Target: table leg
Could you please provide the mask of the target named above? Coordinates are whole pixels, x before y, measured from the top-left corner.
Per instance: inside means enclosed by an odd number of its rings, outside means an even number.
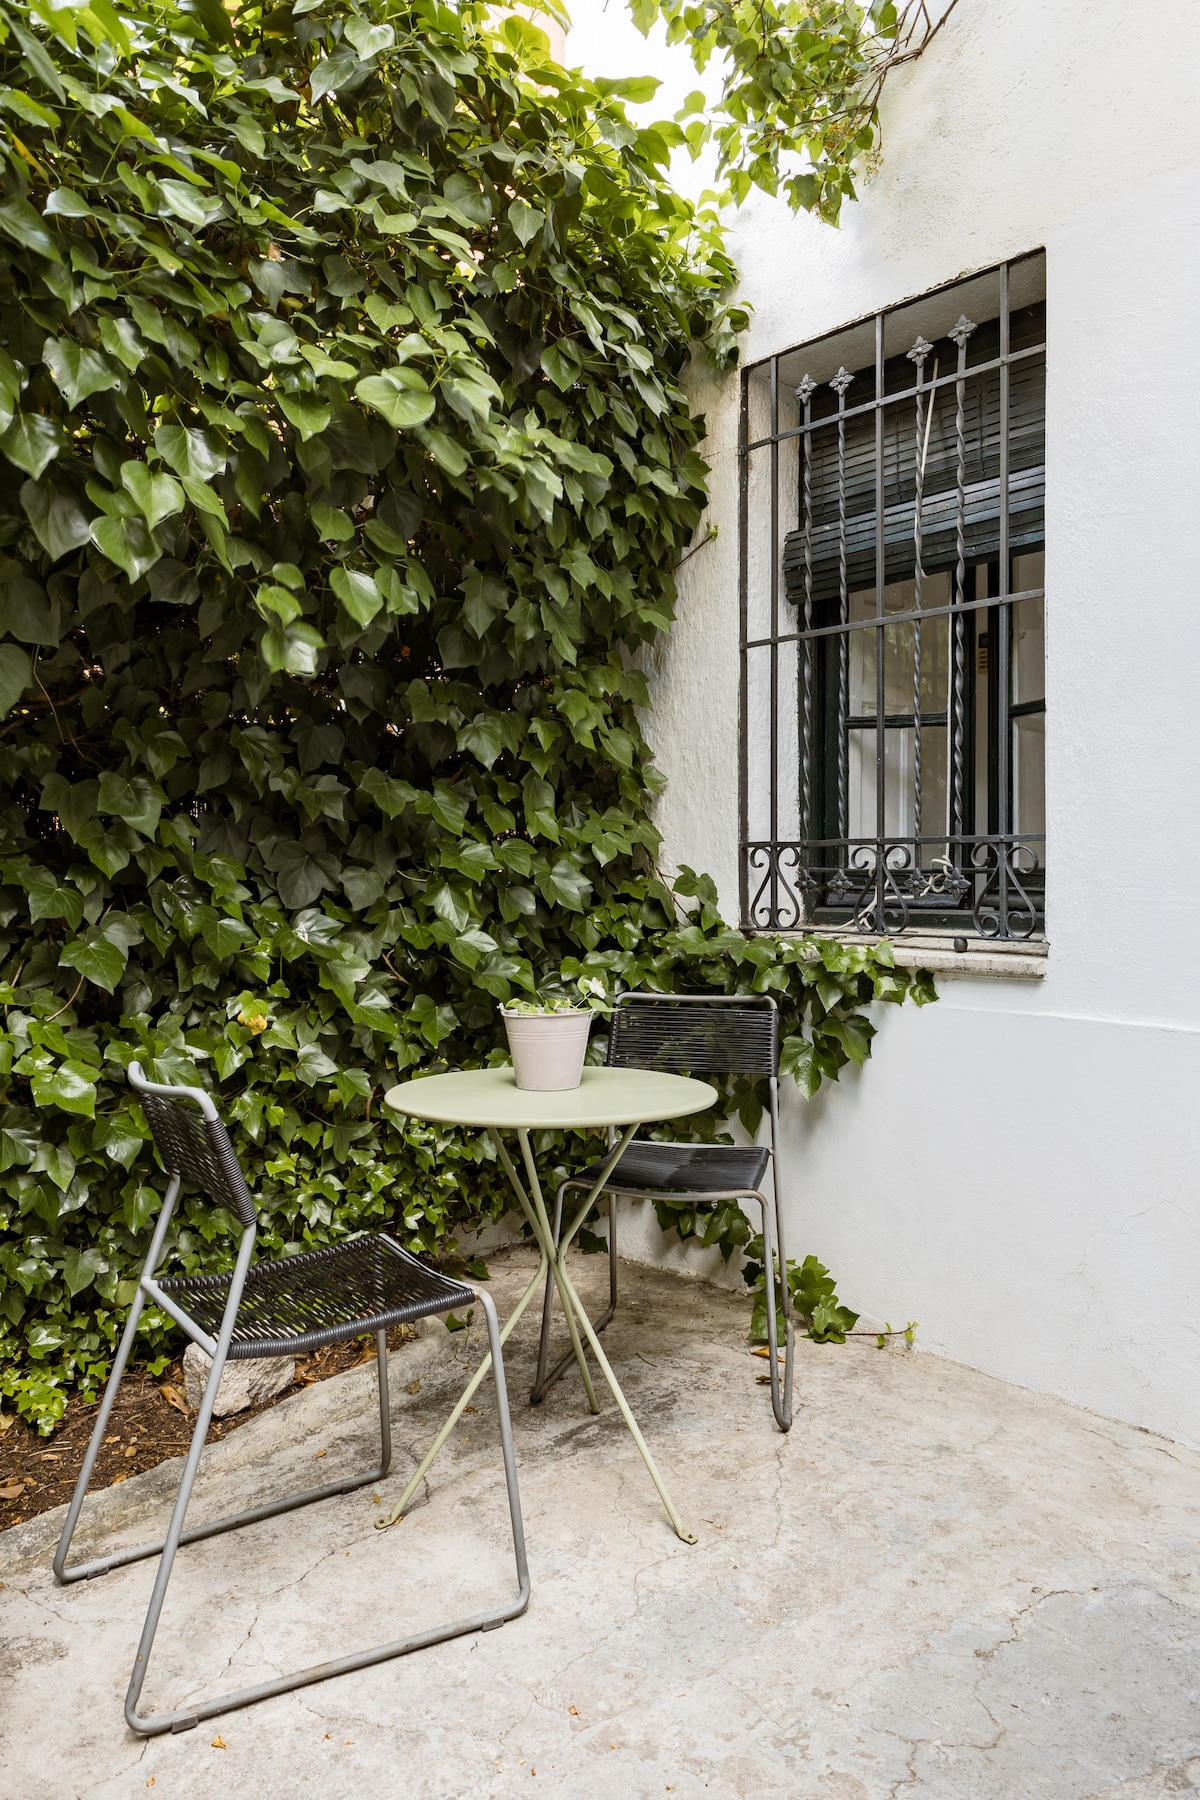
[[[386,1529],[402,1518],[429,1468],[459,1421],[477,1390],[490,1371],[492,1359],[489,1351],[474,1374],[391,1512],[375,1522],[376,1529]],[[547,1272],[550,1263],[543,1249],[537,1272],[501,1329],[500,1340],[504,1344],[520,1319]]]
[[[553,1274],[592,1413],[598,1413],[599,1405],[578,1333],[581,1326],[678,1536],[684,1543],[697,1543],[697,1537],[685,1528],[566,1269],[566,1255],[605,1180],[637,1127],[630,1127],[610,1157],[595,1188],[570,1224],[559,1247],[555,1247],[527,1131],[517,1132],[529,1183],[528,1194],[496,1128],[488,1127],[499,1157],[540,1248],[539,1268],[501,1330],[501,1343],[505,1343],[549,1270]],[[418,1487],[491,1367],[490,1352],[476,1371],[392,1511],[376,1523],[376,1529],[386,1529],[402,1517]]]
[[[590,1411],[597,1415],[600,1409],[567,1292],[560,1277],[557,1257],[554,1252],[553,1236],[527,1132],[521,1129],[518,1134],[529,1185],[529,1194],[536,1209],[541,1230],[539,1236],[545,1253],[549,1255],[575,1357],[581,1373]],[[499,1152],[509,1167],[510,1179],[516,1184],[517,1179],[497,1134],[493,1132]]]
[[[539,1244],[540,1256],[538,1270],[501,1329],[501,1344],[505,1343],[526,1309],[531,1298],[553,1265],[551,1235],[543,1198],[529,1146],[527,1132],[520,1133],[524,1159],[530,1174],[533,1199],[527,1194],[499,1133],[493,1129],[490,1134],[517,1198]],[[376,1529],[386,1529],[403,1517],[428,1470],[463,1415],[466,1408],[491,1368],[490,1352],[484,1359],[459,1398],[392,1510],[376,1522]],[[560,1289],[564,1310],[568,1318],[574,1350],[582,1373],[591,1411],[597,1414],[599,1405],[569,1303]]]
[[[660,1496],[677,1536],[685,1543],[694,1544],[699,1539],[685,1527],[668,1493],[662,1478],[595,1332],[579,1300],[565,1266],[565,1260],[571,1242],[590,1210],[590,1200],[580,1211],[563,1237],[554,1259],[560,1292],[565,1288],[570,1297],[589,1344]]]

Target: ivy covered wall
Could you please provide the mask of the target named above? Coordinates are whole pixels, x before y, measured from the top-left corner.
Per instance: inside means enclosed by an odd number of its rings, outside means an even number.
[[[125,1066],[216,1089],[261,1195],[264,1255],[386,1223],[417,1251],[447,1255],[459,1228],[503,1207],[503,1184],[478,1141],[382,1115],[380,1091],[405,1072],[499,1057],[496,1003],[551,976],[667,986],[773,986],[784,1001],[788,1066],[808,1089],[870,1049],[869,998],[903,998],[910,978],[866,950],[747,942],[722,926],[703,880],[672,896],[655,872],[654,773],[634,710],[645,694],[632,655],[672,621],[673,575],[703,505],[705,472],[679,377],[695,340],[727,360],[738,324],[721,299],[732,276],[716,230],[664,182],[672,129],[630,125],[620,90],[547,65],[543,38],[522,20],[426,1],[240,9],[235,29],[216,3],[28,9],[0,3],[0,777],[0,1071],[0,1391],[49,1431],[73,1382],[90,1392],[104,1372],[161,1187]],[[186,1271],[225,1264],[232,1222],[194,1198],[178,1213],[168,1263]],[[146,1353],[167,1355],[173,1327],[149,1313]]]

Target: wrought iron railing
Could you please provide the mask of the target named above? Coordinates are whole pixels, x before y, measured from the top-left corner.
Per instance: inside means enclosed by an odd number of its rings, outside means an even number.
[[[754,366],[744,374],[741,421],[742,922],[780,931],[824,922],[865,932],[944,927],[992,938],[1030,938],[1044,931],[1044,264],[1036,253]]]

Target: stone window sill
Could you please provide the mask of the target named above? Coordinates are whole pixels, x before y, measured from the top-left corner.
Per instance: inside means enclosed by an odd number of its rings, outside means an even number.
[[[924,968],[940,976],[1029,981],[1045,979],[1049,946],[1045,940],[999,942],[968,937],[966,950],[955,950],[953,933],[914,933],[891,939],[897,965],[908,968]],[[879,935],[834,931],[830,933],[802,932],[779,934],[785,936],[831,935],[846,944],[875,944],[881,941]]]

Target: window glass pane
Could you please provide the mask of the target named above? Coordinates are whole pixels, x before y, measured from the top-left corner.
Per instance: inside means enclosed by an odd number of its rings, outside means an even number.
[[[1015,719],[1013,736],[1015,829],[1017,833],[1044,834],[1045,827],[1045,713],[1037,713]],[[1040,866],[1044,866],[1043,846],[1033,845]]]
[[[1021,704],[1044,699],[1044,598],[1017,603],[1013,609],[1013,704]],[[1014,557],[1012,591],[1019,592],[1043,586],[1044,551],[1034,553]]]
[[[916,624],[908,622],[888,627],[885,636],[885,713],[913,715]],[[944,712],[947,704],[949,621],[946,615],[922,621],[921,648],[920,710],[922,714]],[[850,714],[876,716],[876,631],[862,630],[851,633],[850,680]],[[916,582],[904,581],[890,584],[884,589],[884,616],[913,612],[916,606]],[[922,591],[923,609],[948,605],[951,597],[948,572],[925,576]],[[876,618],[875,589],[857,590],[849,596],[851,622]]]
[[[914,709],[914,679],[918,623],[910,620],[885,627],[884,638],[886,723],[884,749],[885,831],[888,836],[913,837],[917,834],[918,767]],[[941,837],[947,829],[947,730],[950,631],[948,615],[921,620],[918,708],[921,716],[920,755],[920,835],[924,841],[922,864],[946,849]],[[876,775],[878,748],[875,728],[850,724],[849,836],[874,836],[876,829]],[[850,633],[849,717],[852,721],[877,718],[876,666],[878,631],[868,628]],[[918,598],[915,580],[890,583],[883,592],[885,617],[913,612]],[[951,595],[949,573],[925,576],[920,597],[924,608],[948,605]],[[875,619],[876,599],[873,587],[850,594],[850,621]]]

